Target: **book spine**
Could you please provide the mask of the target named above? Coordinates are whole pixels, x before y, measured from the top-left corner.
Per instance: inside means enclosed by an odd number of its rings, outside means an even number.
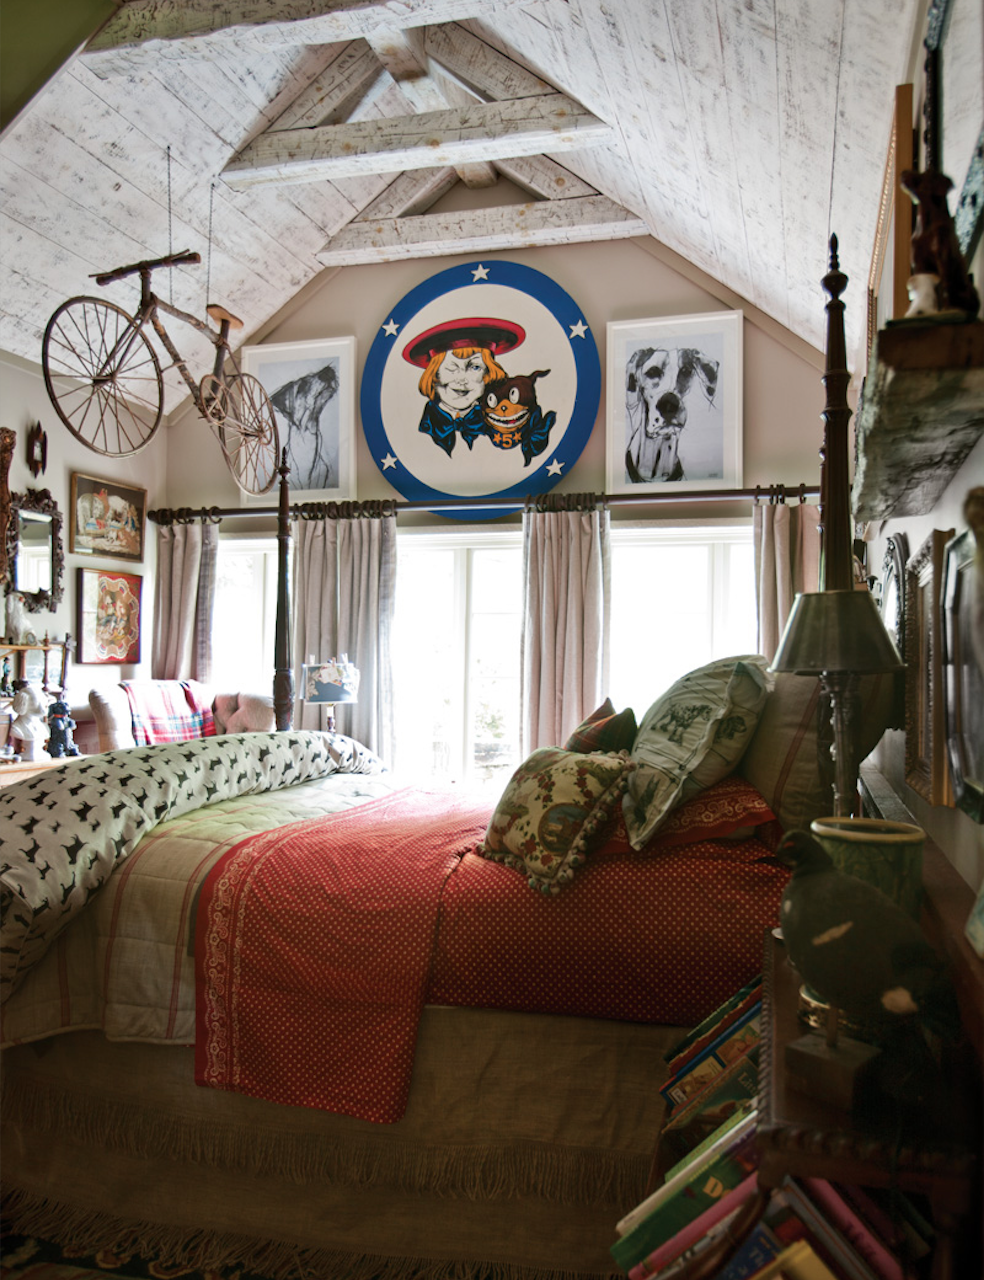
[[[670,1240],[655,1249],[641,1262],[632,1267],[629,1272],[630,1280],[646,1280],[701,1238],[713,1227],[731,1217],[755,1190],[757,1174],[751,1173],[737,1186],[683,1228]]]
[[[806,1177],[801,1180],[807,1194],[840,1232],[861,1258],[865,1260],[882,1280],[904,1280],[900,1263],[878,1239],[827,1180],[813,1177]]]

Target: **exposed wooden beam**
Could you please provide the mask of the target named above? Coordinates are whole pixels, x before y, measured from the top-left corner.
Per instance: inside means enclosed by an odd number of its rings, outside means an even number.
[[[553,202],[545,201],[480,210],[353,222],[339,232],[316,256],[326,267],[388,262],[403,259],[484,252],[635,237],[649,233],[644,222],[602,195]]]
[[[544,155],[536,155],[498,160],[495,164],[497,171],[514,183],[538,198],[550,200],[565,199],[599,194],[596,189],[563,166]]]
[[[611,140],[612,129],[578,103],[559,93],[516,101],[481,104],[406,117],[269,133],[258,137],[224,168],[223,181],[238,189],[261,183],[307,182],[449,164],[454,165],[600,145]]]
[[[281,0],[183,0],[128,0],[87,44],[83,55],[101,75],[130,69],[129,54],[142,49],[178,56],[193,49],[220,49],[222,40],[231,35],[241,42],[267,48],[306,44],[324,45],[366,36],[382,28],[404,28],[484,17],[491,13],[530,0],[296,0],[288,4]]]
[[[372,48],[364,40],[355,40],[340,46],[338,55],[324,71],[302,91],[269,127],[275,131],[293,128],[305,128],[317,126],[345,104],[352,103],[359,98],[380,74],[380,68]]]
[[[484,97],[501,100],[538,96],[552,91],[554,87],[533,74],[456,23],[429,27],[424,34],[424,47],[426,54],[465,85]]]
[[[450,101],[428,69],[426,56],[423,51],[422,30],[418,28],[407,31],[383,30],[367,37],[368,43],[382,66],[390,73],[406,99],[410,109],[418,113],[445,109],[460,104]],[[485,161],[458,166],[458,176],[470,188],[484,188],[494,185],[498,176],[492,165]]]
[[[396,177],[358,216],[356,221],[375,220],[402,217],[424,213],[458,182],[458,175],[451,166],[437,168],[407,171]]]

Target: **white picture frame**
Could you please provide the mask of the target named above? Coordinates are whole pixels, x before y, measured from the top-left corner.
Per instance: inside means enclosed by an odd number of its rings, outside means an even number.
[[[355,337],[344,337],[296,342],[260,344],[241,349],[242,370],[258,378],[273,403],[282,450],[287,449],[291,498],[294,502],[343,500],[355,498]],[[244,504],[257,502],[257,498],[243,494]]]
[[[743,312],[724,311],[684,316],[611,322],[607,326],[607,383],[606,486],[608,494],[626,494],[738,489],[742,481]]]

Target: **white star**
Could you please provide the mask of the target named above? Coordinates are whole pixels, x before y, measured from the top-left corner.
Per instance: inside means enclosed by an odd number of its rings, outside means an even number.
[[[398,459],[389,452],[381,461],[383,470],[395,468],[397,464]]]
[[[583,338],[586,336],[586,327],[582,319],[570,327],[570,336],[572,339],[576,337]]]
[[[563,463],[554,458],[547,468],[547,474],[553,476],[560,476],[562,473]]]
[[[473,281],[484,280],[488,280],[488,268],[480,264],[472,273],[473,277]]]
[[[382,332],[388,336],[394,336],[397,334],[399,327],[391,318],[382,328]]]

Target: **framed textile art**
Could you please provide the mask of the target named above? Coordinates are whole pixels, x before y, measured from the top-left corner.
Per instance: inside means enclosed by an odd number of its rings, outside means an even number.
[[[941,594],[943,645],[943,678],[947,749],[956,805],[978,822],[984,822],[984,655],[981,637],[975,628],[977,602],[984,587],[976,560],[976,542],[972,531],[967,530],[946,543]]]
[[[79,641],[77,661],[81,663],[136,663],[140,661],[142,576],[138,575],[84,568],[78,570],[78,627]]]
[[[614,494],[739,488],[742,476],[742,313],[738,311],[608,323],[607,493]]]
[[[387,314],[368,353],[361,388],[362,424],[371,455],[386,480],[407,500],[423,503],[451,498],[517,500],[549,491],[572,470],[594,427],[600,400],[600,364],[594,338],[577,303],[550,278],[531,268],[507,261],[463,264],[438,273],[409,291]],[[460,519],[488,519],[490,510],[472,506],[442,512]]]
[[[74,472],[71,478],[71,502],[69,514],[69,551],[74,554],[93,555],[142,562],[148,491],[121,483]]]
[[[940,593],[945,545],[954,532],[934,530],[908,562],[904,597],[906,678],[905,688],[905,781],[930,804],[953,806],[953,794],[947,762],[942,667],[942,621],[940,607]]]

